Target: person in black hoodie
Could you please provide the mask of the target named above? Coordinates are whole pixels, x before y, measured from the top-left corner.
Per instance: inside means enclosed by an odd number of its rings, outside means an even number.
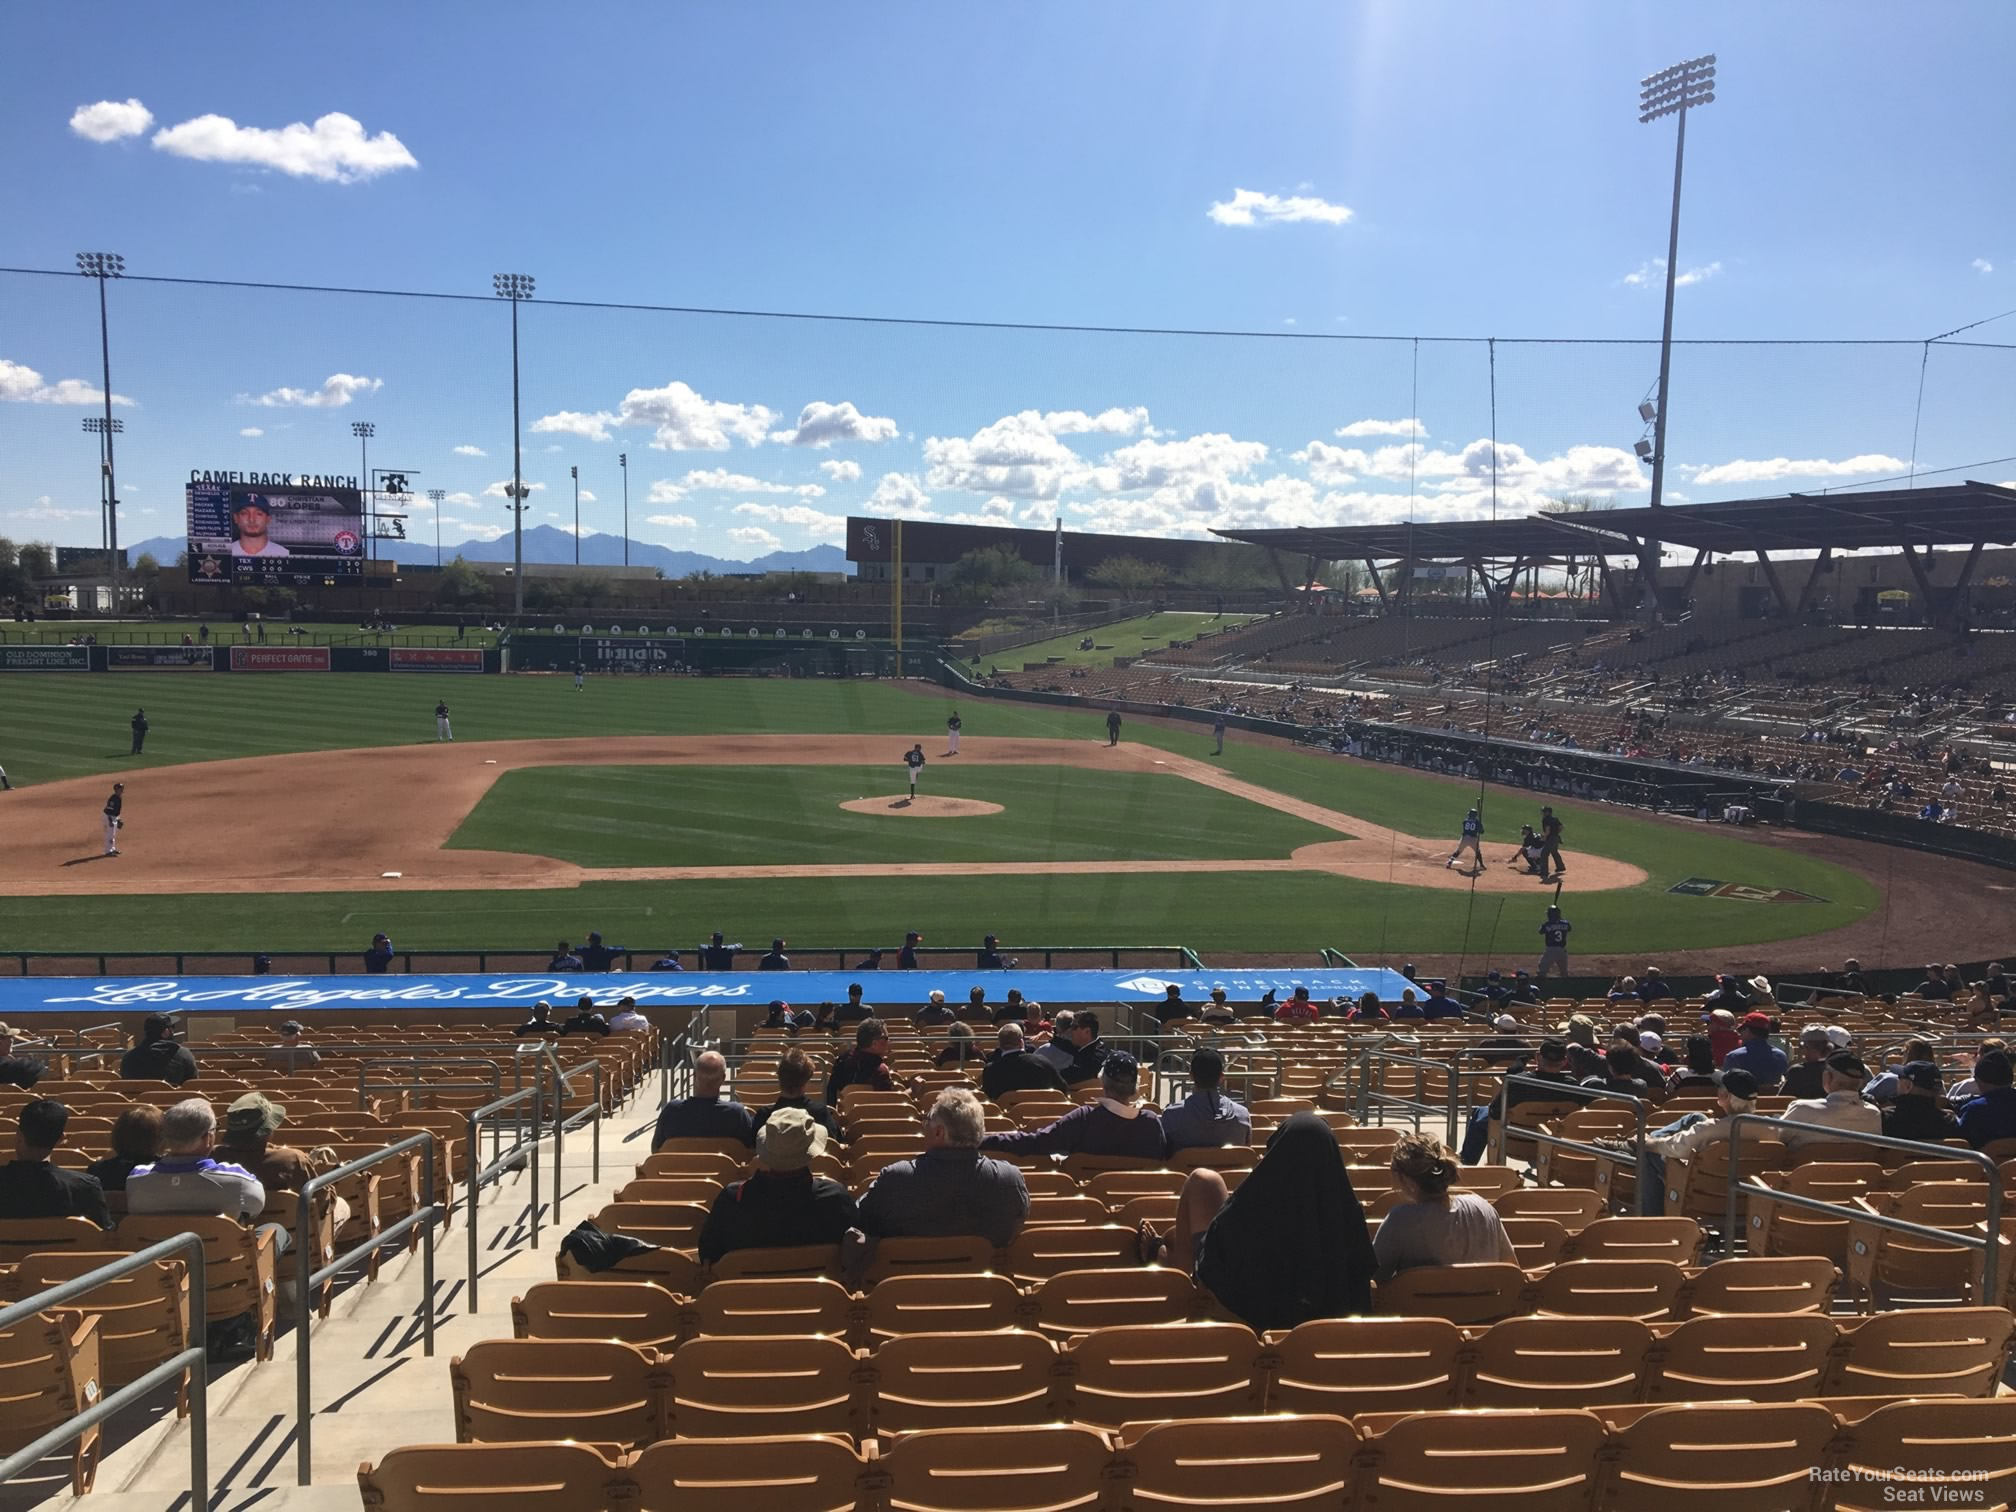
[[[1922,1141],[1932,1145],[1962,1136],[1958,1121],[1944,1096],[1941,1071],[1935,1062],[1917,1061],[1905,1065],[1897,1072],[1897,1100],[1882,1114],[1882,1132],[1886,1137]]]
[[[833,1110],[824,1103],[811,1101],[805,1094],[815,1067],[802,1050],[793,1045],[780,1056],[776,1068],[779,1096],[774,1104],[755,1113],[755,1126],[759,1133],[765,1122],[777,1111],[787,1108],[795,1108],[805,1112],[824,1129],[830,1142],[837,1145],[843,1141],[842,1128]]]
[[[887,1060],[889,1041],[885,1025],[877,1018],[862,1020],[856,1027],[856,1048],[834,1058],[825,1089],[824,1101],[829,1105],[837,1105],[842,1093],[850,1085],[863,1084],[882,1090],[892,1090],[894,1082]]]
[[[177,1087],[198,1075],[197,1062],[188,1048],[173,1039],[174,1019],[167,1015],[157,1014],[146,1017],[135,1047],[123,1055],[120,1065],[120,1078],[128,1080],[161,1081]]]
[[[587,936],[587,941],[576,953],[581,963],[581,969],[592,972],[605,972],[611,969],[614,958],[623,952],[624,947],[604,945],[600,932],[592,931]]]
[[[94,1177],[55,1166],[50,1160],[67,1127],[69,1111],[63,1103],[43,1097],[24,1104],[18,1115],[14,1160],[0,1168],[0,1219],[46,1219],[75,1216],[87,1218],[104,1229],[112,1226],[101,1186]]]
[[[748,1179],[730,1184],[716,1198],[696,1242],[702,1264],[712,1264],[737,1249],[836,1244],[861,1222],[855,1200],[843,1184],[811,1174],[812,1160],[827,1147],[824,1129],[801,1108],[775,1108],[756,1134],[756,1172]]]
[[[1070,1030],[1073,1059],[1063,1075],[1067,1083],[1073,1085],[1097,1078],[1111,1053],[1111,1048],[1099,1036],[1100,1024],[1096,1010],[1086,1009],[1075,1013]]]
[[[573,1034],[591,1034],[606,1037],[611,1031],[608,1020],[597,1011],[592,996],[583,995],[577,1001],[576,1012],[561,1024],[560,1029],[562,1036]]]
[[[1063,1094],[1067,1088],[1056,1068],[1043,1058],[1027,1050],[1024,1030],[1020,1022],[1002,1025],[997,1038],[998,1047],[988,1058],[981,1075],[981,1089],[988,1099],[997,1102],[1009,1092],[1019,1090],[1045,1090]]]

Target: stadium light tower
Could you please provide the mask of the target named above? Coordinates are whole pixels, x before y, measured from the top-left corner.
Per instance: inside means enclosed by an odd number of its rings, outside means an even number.
[[[570,476],[573,482],[574,502],[574,543],[575,565],[580,565],[580,530],[579,515],[580,497],[578,465],[570,465]]]
[[[121,550],[118,537],[116,473],[112,435],[119,429],[112,415],[112,388],[109,369],[109,332],[106,284],[109,279],[123,277],[124,261],[122,255],[106,252],[83,252],[75,255],[79,274],[97,279],[101,320],[101,348],[104,409],[103,422],[103,467],[107,536],[111,554],[113,612],[116,617],[121,611]]]
[[[623,565],[627,567],[629,563],[627,460],[627,452],[619,453],[619,465],[622,475],[623,507]]]
[[[1654,426],[1650,504],[1654,509],[1662,506],[1667,431],[1670,412],[1670,366],[1674,303],[1678,265],[1677,251],[1687,111],[1713,102],[1716,58],[1711,54],[1685,61],[1641,80],[1641,124],[1648,124],[1669,115],[1677,115],[1676,150],[1666,272],[1663,327]]]
[[[355,420],[351,425],[351,432],[360,442],[360,477],[366,511],[369,516],[365,524],[368,557],[375,559],[375,511],[368,466],[368,442],[375,434],[375,423]]]
[[[110,495],[107,483],[109,464],[104,437],[109,433],[123,433],[123,419],[115,417],[108,422],[100,416],[87,416],[82,419],[82,430],[100,436],[101,536],[101,547],[109,554],[113,527],[108,502]]]
[[[436,524],[437,550],[437,570],[442,566],[441,526],[441,506],[446,496],[446,490],[435,488],[427,490],[428,497],[433,505]]]
[[[518,303],[533,298],[535,283],[533,276],[520,274],[497,274],[492,276],[495,296],[511,301],[512,319],[513,438],[513,481],[510,490],[511,505],[514,515],[514,614],[521,619],[524,611],[522,520],[527,492],[522,481],[518,328]]]

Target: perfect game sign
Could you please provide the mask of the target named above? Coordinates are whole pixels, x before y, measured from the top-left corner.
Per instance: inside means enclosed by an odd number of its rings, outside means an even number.
[[[190,581],[249,584],[302,584],[363,575],[365,525],[363,500],[354,478],[284,473],[194,472],[185,490]]]

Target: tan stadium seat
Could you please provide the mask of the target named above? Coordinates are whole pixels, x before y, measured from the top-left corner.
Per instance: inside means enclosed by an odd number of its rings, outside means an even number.
[[[538,1282],[511,1303],[514,1338],[539,1340],[612,1339],[653,1351],[670,1352],[682,1338],[681,1300],[668,1289],[648,1280],[596,1280]]]
[[[1571,1241],[1569,1252],[1571,1259],[1647,1260],[1652,1259],[1666,1260],[1683,1266],[1697,1263],[1703,1244],[1701,1226],[1689,1217],[1611,1217],[1595,1220]]]
[[[836,1244],[754,1248],[732,1251],[715,1261],[710,1271],[714,1280],[784,1278],[805,1278],[838,1275],[841,1263],[840,1247]],[[697,1280],[687,1291],[695,1292],[699,1289]]]
[[[1849,1474],[1824,1486],[1822,1506],[1837,1512],[1891,1512],[1903,1505],[1930,1505],[1928,1488],[1946,1485],[1959,1494],[1948,1505],[1990,1508],[2016,1505],[2016,1397],[2004,1396],[1986,1400],[1903,1402],[1880,1407],[1851,1428],[1841,1468]]]
[[[1668,1216],[1690,1217],[1718,1229],[1725,1220],[1729,1178],[1728,1146],[1724,1143],[1712,1143],[1702,1148],[1691,1160],[1668,1160],[1665,1176],[1664,1213]],[[1787,1170],[1791,1165],[1791,1156],[1780,1140],[1745,1137],[1740,1141],[1740,1182],[1757,1182],[1766,1172]],[[1739,1220],[1744,1215],[1739,1204]]]
[[[646,1177],[634,1178],[619,1189],[614,1198],[617,1202],[695,1203],[710,1207],[723,1188],[724,1184],[710,1177]]]
[[[645,1251],[625,1256],[609,1269],[597,1272],[588,1270],[563,1251],[555,1255],[556,1278],[562,1281],[593,1280],[636,1280],[653,1282],[676,1294],[691,1295],[699,1290],[704,1273],[696,1257],[690,1253],[668,1248]],[[745,1250],[741,1255],[765,1253]],[[724,1264],[738,1256],[724,1257]],[[827,1247],[830,1254],[838,1247]]]
[[[0,1265],[16,1264],[33,1254],[50,1253],[71,1249],[99,1249],[106,1243],[106,1231],[93,1221],[80,1217],[0,1220]]]
[[[669,1433],[684,1438],[737,1437],[759,1428],[793,1434],[855,1434],[857,1427],[853,1389],[855,1354],[842,1340],[827,1338],[701,1338],[686,1341],[672,1358],[672,1385]]]
[[[1590,1412],[1564,1411],[1473,1412],[1460,1418],[1461,1428],[1452,1432],[1451,1419],[1439,1414],[1410,1415],[1369,1440],[1359,1456],[1359,1505],[1389,1512],[1562,1512],[1590,1505],[1598,1481],[1599,1458],[1606,1436],[1602,1422]]]
[[[1144,1173],[1168,1170],[1161,1160],[1124,1156],[1073,1154],[1063,1162],[1062,1170],[1082,1187],[1099,1177],[1111,1173]]]
[[[103,1388],[107,1391],[126,1385],[189,1348],[188,1274],[184,1260],[162,1261],[102,1284],[64,1307],[97,1317]],[[6,1278],[0,1294],[10,1304],[128,1258],[123,1251],[66,1251],[30,1255]],[[177,1385],[177,1417],[187,1415],[189,1382],[186,1368]]]
[[[1917,1309],[1879,1314],[1842,1331],[1846,1348],[1826,1382],[1826,1394],[1847,1396],[1891,1394],[1984,1396],[1993,1393],[2009,1361],[2012,1342],[2016,1342],[2016,1319],[2004,1307]]]
[[[1255,1100],[1248,1109],[1254,1119],[1264,1119],[1275,1122],[1283,1121],[1297,1113],[1317,1111],[1314,1102],[1308,1099],[1293,1097],[1275,1097]],[[1397,1143],[1398,1132],[1397,1128],[1394,1132],[1394,1139]]]
[[[1559,1222],[1569,1233],[1577,1233],[1604,1214],[1603,1197],[1592,1188],[1558,1187],[1515,1188],[1492,1199],[1493,1205],[1503,1219],[1524,1218],[1546,1218]]]
[[[674,1137],[653,1148],[652,1155],[675,1154],[713,1154],[722,1156],[735,1164],[739,1170],[748,1164],[753,1154],[752,1148],[733,1138]]]
[[[1113,1429],[1130,1421],[1239,1415],[1260,1410],[1263,1392],[1257,1371],[1258,1339],[1241,1323],[1183,1323],[1170,1325],[1109,1328],[1072,1340],[1065,1355],[1075,1371],[1070,1384],[1070,1419]]]
[[[977,1334],[910,1334],[883,1341],[872,1356],[875,1384],[872,1415],[875,1432],[885,1434],[929,1428],[1006,1426],[1047,1422],[1064,1415],[1056,1409],[1063,1394],[1055,1343],[1040,1334],[1016,1329]]]
[[[896,1275],[978,1273],[992,1268],[996,1248],[985,1238],[975,1235],[944,1236],[893,1236],[877,1240],[862,1283],[868,1287]]]
[[[1462,1405],[1469,1407],[1533,1408],[1579,1407],[1638,1401],[1654,1337],[1648,1325],[1632,1317],[1574,1317],[1521,1317],[1494,1324],[1475,1341],[1476,1356],[1463,1384]]]
[[[1022,1171],[1025,1188],[1032,1199],[1039,1196],[1074,1196],[1080,1193],[1081,1187],[1071,1176],[1061,1169],[1034,1169],[1023,1167]]]
[[[1828,1313],[1839,1275],[1831,1262],[1817,1256],[1746,1256],[1716,1261],[1691,1278],[1683,1289],[1678,1314],[1689,1317],[1738,1314]]]
[[[1389,1161],[1393,1150],[1397,1147],[1402,1131],[1396,1126],[1367,1126],[1335,1131],[1339,1146],[1347,1165],[1362,1164],[1381,1164]],[[1461,1179],[1467,1183],[1468,1174],[1467,1170]]]
[[[1139,1265],[1136,1231],[1115,1225],[1025,1229],[999,1258],[1002,1268],[1024,1285],[1038,1283],[1066,1270]]]
[[[1985,1176],[1978,1164],[1951,1156],[1906,1161],[1886,1171],[1880,1185],[1887,1190],[1900,1191],[1925,1183],[1960,1180],[1984,1180]]]
[[[1732,1399],[1781,1402],[1819,1395],[1839,1333],[1833,1321],[1823,1316],[1806,1314],[1777,1317],[1730,1315],[1689,1319],[1665,1337],[1647,1399],[1656,1402]]]
[[[1258,1146],[1224,1146],[1215,1148],[1193,1148],[1182,1150],[1171,1156],[1168,1165],[1184,1172],[1199,1169],[1206,1169],[1223,1172],[1230,1170],[1249,1170],[1256,1165],[1264,1149]]]
[[[549,1441],[515,1444],[420,1445],[393,1449],[380,1462],[360,1465],[357,1477],[364,1505],[376,1512],[457,1512],[476,1506],[488,1512],[549,1512],[562,1506],[570,1512],[618,1512],[627,1505],[627,1476],[587,1444]]]
[[[1083,1185],[1085,1194],[1115,1210],[1127,1201],[1138,1196],[1179,1196],[1186,1178],[1185,1173],[1163,1168],[1143,1170],[1107,1171],[1095,1175]]]
[[[1906,1296],[1976,1301],[1982,1260],[1978,1251],[1858,1222],[1851,1211],[1849,1251],[1845,1273],[1865,1311]],[[1974,1231],[1986,1221],[1988,1189],[1986,1180],[1925,1183],[1901,1192],[1877,1192],[1858,1199],[1857,1207],[1867,1212],[1962,1233]]]
[[[650,1445],[632,1458],[626,1472],[633,1485],[625,1512],[843,1512],[854,1507],[863,1465],[849,1439],[832,1435],[702,1440],[668,1440]],[[558,1504],[549,1504],[539,1512],[559,1512]]]
[[[0,1334],[0,1432],[0,1452],[12,1454],[98,1402],[105,1393],[97,1319],[71,1310],[34,1313]],[[101,1448],[100,1428],[84,1429],[72,1446],[71,1480],[74,1493],[80,1497],[91,1491]]]
[[[1489,1323],[1518,1314],[1527,1280],[1518,1266],[1508,1261],[1450,1266],[1427,1266],[1408,1269],[1377,1286],[1375,1310],[1391,1316],[1440,1318],[1465,1326]]]
[[[1543,1217],[1509,1217],[1500,1220],[1515,1250],[1520,1268],[1529,1271],[1542,1269],[1560,1262],[1570,1240],[1569,1231],[1556,1219]]]
[[[690,1249],[695,1246],[710,1209],[703,1204],[617,1201],[605,1205],[591,1220],[603,1233],[622,1233],[663,1248]]]
[[[1112,1210],[1112,1220],[1123,1228],[1137,1232],[1141,1223],[1146,1222],[1159,1233],[1167,1233],[1174,1227],[1181,1201],[1179,1195],[1142,1195],[1130,1198]]]
[[[1499,1197],[1522,1189],[1524,1178],[1522,1172],[1516,1168],[1504,1165],[1479,1165],[1462,1167],[1458,1179],[1458,1188],[1494,1202]]]
[[[458,1443],[514,1443],[559,1438],[627,1447],[651,1442],[667,1433],[665,1408],[670,1375],[658,1352],[613,1340],[483,1340],[450,1361]]]
[[[1679,1264],[1663,1260],[1597,1260],[1571,1260],[1554,1266],[1536,1281],[1532,1294],[1533,1310],[1544,1317],[1663,1319],[1670,1315],[1687,1277]]]
[[[891,1276],[871,1286],[866,1295],[867,1343],[915,1333],[979,1333],[1018,1326],[1023,1297],[1008,1277],[990,1274],[916,1274]]]
[[[1026,1223],[1031,1226],[1094,1226],[1108,1223],[1112,1216],[1104,1204],[1089,1196],[1075,1194],[1067,1196],[1031,1196]]]
[[[131,1254],[185,1233],[195,1233],[204,1241],[206,1317],[211,1324],[249,1313],[253,1316],[258,1360],[271,1360],[276,1323],[276,1248],[274,1237],[226,1217],[160,1214],[127,1216],[116,1231],[116,1241]]]
[[[681,1141],[672,1141],[662,1150],[649,1156],[638,1164],[635,1175],[639,1178],[704,1177],[722,1185],[741,1179],[746,1172],[751,1152],[745,1151],[738,1157],[716,1151],[683,1151],[675,1148]]]
[[[822,1278],[718,1279],[703,1289],[695,1301],[696,1335],[718,1337],[791,1336],[818,1335],[846,1338],[851,1332],[852,1295],[838,1281]]]
[[[1610,1193],[1611,1200],[1624,1200],[1635,1186],[1635,1173],[1629,1163],[1622,1167],[1586,1152],[1541,1143],[1534,1158],[1534,1174],[1543,1191],[1556,1188],[1594,1190],[1599,1170],[1609,1170],[1611,1183],[1618,1188]],[[1631,1111],[1623,1106],[1598,1104],[1580,1108],[1548,1126],[1546,1131],[1584,1144],[1599,1136],[1630,1138],[1635,1135],[1637,1123]]]
[[[1623,1427],[1611,1441],[1622,1452],[1605,1484],[1601,1505],[1608,1512],[1690,1512],[1708,1505],[1720,1512],[1773,1512],[1810,1505],[1814,1470],[1820,1466],[1837,1431],[1834,1416],[1821,1405],[1809,1403],[1775,1405],[1697,1403],[1656,1408]]]
[[[910,1512],[1087,1512],[1108,1506],[1107,1473],[1113,1457],[1106,1433],[1076,1423],[1028,1427],[929,1430],[897,1436],[877,1460],[876,1469],[887,1477],[886,1506]]]
[[[1584,1107],[1583,1101],[1576,1099],[1539,1099],[1514,1102],[1502,1122],[1503,1128],[1503,1160],[1535,1161],[1543,1147],[1532,1137],[1535,1132],[1569,1117]]]
[[[1349,1416],[1362,1411],[1448,1408],[1457,1405],[1460,1356],[1466,1344],[1457,1325],[1437,1318],[1355,1318],[1305,1322],[1273,1342],[1277,1362],[1268,1391],[1268,1411]]]
[[[1768,1256],[1822,1256],[1838,1266],[1845,1262],[1848,1242],[1848,1205],[1883,1186],[1883,1168],[1874,1161],[1805,1163],[1786,1171],[1764,1173],[1761,1180],[1774,1190],[1841,1205],[1840,1216],[1829,1216],[1753,1194],[1748,1199],[1748,1245],[1753,1254]]]
[[[1136,1431],[1132,1426],[1121,1435],[1131,1473],[1125,1493],[1130,1507],[1172,1512],[1251,1506],[1274,1512],[1322,1512],[1343,1507],[1353,1478],[1358,1435],[1349,1423],[1334,1417],[1242,1417],[1201,1422],[1161,1422]]]
[[[1196,1286],[1182,1271],[1160,1266],[1151,1268],[1106,1268],[1063,1272],[1046,1279],[1032,1293],[1038,1329],[1051,1336],[1070,1337],[1106,1327],[1183,1322],[1194,1316],[1200,1300]]]

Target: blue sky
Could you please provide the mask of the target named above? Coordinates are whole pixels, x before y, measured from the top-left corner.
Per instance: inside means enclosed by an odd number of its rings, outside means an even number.
[[[124,539],[176,533],[189,468],[354,472],[353,419],[377,425],[372,459],[448,491],[446,539],[500,534],[511,448],[508,311],[488,296],[493,271],[530,271],[542,297],[965,319],[1231,328],[1288,334],[1657,337],[1673,127],[1636,123],[1638,78],[1704,51],[1719,54],[1718,100],[1691,119],[1678,320],[1682,337],[1926,337],[2016,306],[2014,12],[2004,4],[1178,4],[574,5],[108,8],[88,44],[63,8],[9,6],[0,24],[0,265],[68,269],[77,250],[118,250],[133,273],[446,291],[483,297],[465,304],[122,283],[111,289]],[[850,511],[1197,534],[1213,525],[1330,523],[1488,514],[1492,399],[1486,347],[967,331],[559,309],[523,309],[524,452],[534,523],[572,523],[569,465],[582,469],[584,529],[620,527],[619,450],[629,452],[633,536],[737,558],[836,540]],[[1727,498],[1885,477],[1910,457],[1921,348],[1685,348],[1675,357],[1671,489],[1682,499]],[[96,543],[95,447],[77,426],[99,388],[95,295],[86,280],[0,276],[0,534]],[[1521,512],[1562,491],[1643,499],[1636,406],[1657,375],[1653,347],[1501,345],[1496,352],[1500,511]],[[1927,371],[1918,465],[1936,469],[2016,453],[2016,352],[1935,347]],[[2016,318],[1970,335],[2016,343]]]

